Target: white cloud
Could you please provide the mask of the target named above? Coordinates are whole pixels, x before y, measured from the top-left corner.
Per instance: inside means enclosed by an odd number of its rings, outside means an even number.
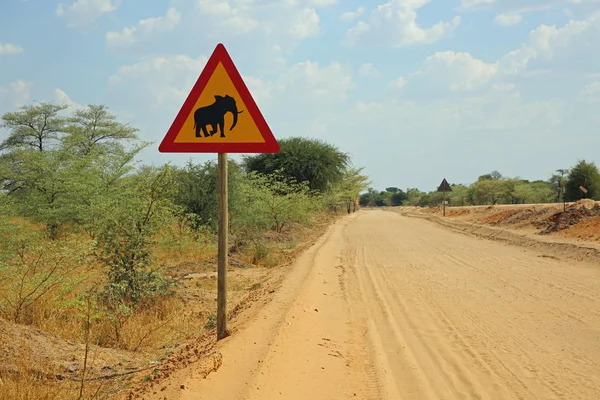
[[[93,22],[103,14],[115,11],[121,4],[121,0],[75,0],[70,6],[66,6],[64,3],[58,3],[56,11],[56,16],[67,19],[67,26],[72,27],[80,27],[88,25]]]
[[[484,10],[491,9],[503,13],[512,15],[525,13],[564,8],[569,5],[592,11],[589,6],[593,7],[600,2],[599,0],[462,0],[460,8],[465,11],[470,10]]]
[[[330,6],[338,3],[339,0],[309,0],[309,4],[316,7],[321,7]]]
[[[363,15],[365,10],[364,7],[357,7],[359,8],[355,11],[344,12],[340,17],[341,20],[347,22],[353,21]]]
[[[244,67],[253,70],[258,69],[262,72],[276,70],[281,71],[285,64],[284,59],[294,51],[302,41],[315,36],[320,32],[321,24],[318,12],[319,8],[328,5],[331,1],[291,0],[272,1],[256,0],[171,0],[171,7],[176,8],[179,19],[174,19],[176,12],[172,11],[160,19],[152,18],[153,24],[140,24],[107,34],[106,40],[108,48],[126,50],[127,54],[146,59],[167,54],[188,54],[195,57],[201,52],[210,53],[217,42],[226,43],[228,49],[235,53],[235,59],[243,58],[247,60]]]
[[[21,46],[15,45],[8,43],[4,43],[0,42],[0,55],[9,55],[20,54],[24,52],[24,50]]]
[[[108,32],[106,35],[106,42],[108,47],[128,47],[136,43],[150,39],[153,35],[172,30],[177,26],[181,19],[180,13],[174,8],[170,8],[163,17],[156,17],[144,19],[139,21],[138,25],[130,28],[125,28],[120,32]]]
[[[298,11],[298,13],[291,23],[288,30],[288,34],[294,38],[299,39],[304,39],[316,35],[320,28],[320,19],[315,9],[311,8],[305,8]]]
[[[579,99],[590,104],[595,104],[597,109],[597,106],[600,102],[600,81],[593,81],[583,86],[579,93]],[[597,119],[600,119],[597,113],[595,115]]]
[[[574,45],[596,42],[600,40],[600,12],[596,12],[587,19],[578,21],[571,20],[567,24],[560,28],[555,26],[541,25],[530,33],[527,41],[519,48],[509,52],[500,60],[501,69],[504,73],[511,74],[519,73],[525,70],[531,61],[541,58],[551,59],[555,54],[569,50]],[[583,35],[588,35],[585,39],[580,40]]]
[[[9,84],[6,86],[0,86],[0,116],[6,112],[14,111],[19,107],[23,106],[30,100],[33,83],[19,80]]]
[[[405,78],[401,76],[391,81],[388,85],[388,89],[396,90],[401,89],[405,86],[407,82]]]
[[[59,103],[64,104],[69,106],[69,110],[71,111],[80,110],[86,109],[87,107],[79,103],[75,102],[68,96],[66,92],[59,88],[55,88],[55,98]]]
[[[581,65],[585,63],[594,71],[600,66],[600,58],[590,53],[587,48],[600,41],[600,12],[592,15],[586,20],[569,22],[561,27],[542,25],[531,31],[526,42],[518,48],[508,52],[497,60],[490,62],[483,61],[466,52],[455,52],[449,51],[437,52],[425,59],[423,67],[409,75],[408,79],[400,78],[400,85],[395,81],[388,85],[393,88],[406,87],[410,96],[417,97],[427,94],[431,98],[440,98],[452,93],[470,92],[485,90],[513,95],[518,94],[518,89],[512,80],[527,78],[530,83],[547,81],[553,79],[549,74],[556,74],[556,65],[563,65],[564,74],[569,74],[577,68],[585,68]],[[554,68],[540,68],[539,65],[542,61],[548,64],[553,61]],[[536,70],[529,70],[529,65],[536,60]],[[590,86],[581,93],[587,93],[596,86]],[[581,54],[587,54],[585,59],[581,59]]]
[[[505,26],[509,26],[517,24],[522,20],[522,16],[519,14],[499,14],[495,17],[494,21],[497,25],[505,27]]]
[[[349,92],[353,86],[353,82],[350,72],[338,62],[332,62],[327,66],[321,67],[317,62],[305,61],[296,64],[289,69],[287,74],[277,82],[279,92],[283,92],[292,93],[296,92],[301,93],[309,98],[311,102],[316,101],[320,99],[329,104],[346,100]]]
[[[148,104],[148,100],[152,103],[151,106],[157,107],[169,102],[181,105],[206,64],[208,57],[202,55],[196,58],[185,55],[177,55],[172,57],[157,57],[134,64],[120,67],[115,74],[109,77],[109,85],[119,91],[123,98],[128,98],[142,104]]]
[[[495,76],[498,70],[498,63],[487,63],[481,60],[474,58],[471,54],[464,52],[459,52],[445,51],[443,52],[438,52],[428,57],[425,61],[425,68],[413,74],[413,76],[426,79],[430,83],[437,82],[447,86],[447,89],[454,91],[471,91],[477,89],[486,84]]]
[[[379,78],[383,76],[381,72],[377,69],[373,63],[366,63],[362,64],[359,70],[359,76],[368,77]]]
[[[465,8],[471,8],[480,6],[493,4],[496,0],[462,0],[461,2],[461,6]]]
[[[432,0],[390,0],[386,3],[378,6],[372,11],[368,22],[361,21],[347,32],[347,41],[351,44],[367,43],[372,44],[382,44],[394,47],[404,47],[413,45],[434,43],[453,32],[460,23],[460,16],[456,16],[449,22],[440,21],[428,28],[421,28],[416,20],[417,16],[416,10],[427,4]]]
[[[231,0],[227,1],[217,0],[205,0],[197,2],[197,17],[201,17],[203,21],[207,21],[207,31],[217,35],[224,34],[228,36],[234,36],[247,34],[258,28],[259,24],[252,14],[253,0]],[[213,31],[211,27],[215,23],[219,29],[219,33]]]
[[[583,94],[600,94],[600,81],[596,81],[591,83],[590,83],[585,86],[582,91]]]
[[[207,22],[201,27],[204,32],[219,38],[246,35],[251,32],[259,31],[270,36],[290,37],[294,39],[303,39],[317,34],[320,28],[320,18],[315,8],[335,4],[333,0],[310,0],[306,1],[288,0],[273,2],[264,2],[256,3],[252,0],[204,0],[196,3],[194,19]]]

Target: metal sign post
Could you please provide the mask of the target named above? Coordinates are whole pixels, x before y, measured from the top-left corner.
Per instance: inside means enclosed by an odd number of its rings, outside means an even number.
[[[444,178],[437,190],[438,192],[442,192],[443,194],[443,215],[445,218],[446,214],[446,192],[452,192],[452,189],[445,178]]]

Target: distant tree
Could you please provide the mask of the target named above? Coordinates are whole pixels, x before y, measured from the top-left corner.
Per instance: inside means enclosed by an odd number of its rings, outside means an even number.
[[[380,191],[377,198],[375,202],[377,206],[390,206],[391,204],[391,199],[392,193],[385,191]]]
[[[297,137],[279,140],[281,151],[278,153],[273,153],[245,156],[243,162],[247,172],[256,172],[264,174],[271,174],[279,170],[286,178],[293,178],[297,183],[307,182],[310,189],[324,193],[343,180],[344,173],[349,165],[350,157],[331,144],[315,139]]]
[[[397,193],[400,189],[396,187],[390,187],[386,188],[386,191],[391,193],[393,194]]]
[[[372,188],[368,188],[366,193],[364,193],[360,196],[359,200],[359,204],[362,206],[366,206],[370,204],[375,205],[378,203],[380,204],[384,204],[383,200],[381,198],[380,192],[379,192]]]
[[[408,205],[415,206],[423,206],[423,197],[427,194],[417,189],[413,188],[412,189],[408,189],[407,196],[406,204]]]
[[[556,195],[556,202],[561,202],[563,199],[564,193],[568,179],[567,177],[570,171],[569,169],[557,169],[555,174],[553,174],[549,180],[549,183],[555,185]]]
[[[515,188],[520,184],[525,183],[521,179],[515,178],[510,178],[502,180],[502,187],[501,191],[502,191],[500,199],[501,202],[507,204],[516,204],[519,202],[515,194]]]
[[[487,179],[482,179],[472,184],[469,190],[469,196],[472,204],[490,204],[494,205],[498,203],[506,190],[503,182],[499,180]]]
[[[514,202],[522,204],[543,203],[551,202],[554,198],[554,188],[551,183],[542,181],[528,182],[523,181],[516,184],[514,188]]]
[[[348,168],[345,170],[343,178],[341,182],[335,190],[340,193],[340,197],[346,208],[348,215],[351,211],[355,211],[355,205],[360,197],[360,192],[366,189],[370,183],[368,177],[361,174],[364,168]]]
[[[600,199],[600,173],[595,163],[581,160],[571,169],[568,177],[568,181],[566,184],[566,192],[565,194],[568,201],[576,201],[583,198]],[[587,189],[587,193],[585,193],[580,190],[580,185]]]
[[[401,206],[405,200],[406,201],[408,197],[406,193],[399,189],[397,189],[397,191],[392,194],[391,199],[391,205],[394,206]]]
[[[478,181],[489,180],[500,180],[503,178],[502,174],[495,170],[491,172],[492,173],[482,175],[478,177]]]
[[[450,186],[452,187],[452,192],[446,193],[446,197],[450,205],[457,206],[463,206],[468,204],[468,196],[467,198],[468,187],[464,185],[460,184],[454,184]]]
[[[364,207],[368,205],[370,201],[370,194],[368,193],[362,193],[359,198],[359,205]]]

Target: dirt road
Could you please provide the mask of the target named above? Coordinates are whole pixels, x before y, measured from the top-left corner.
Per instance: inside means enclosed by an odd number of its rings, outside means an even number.
[[[383,211],[363,211],[337,223],[307,252],[299,259],[290,276],[256,318],[220,344],[224,362],[219,370],[200,380],[192,367],[174,374],[165,389],[150,398],[231,400],[304,399],[312,400],[353,399],[600,399],[600,269],[584,264],[573,264],[520,248],[473,238],[449,231],[433,223]]]

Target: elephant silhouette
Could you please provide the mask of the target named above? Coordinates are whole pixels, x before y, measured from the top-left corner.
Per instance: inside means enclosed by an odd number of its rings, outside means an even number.
[[[233,130],[237,123],[238,119],[238,115],[244,111],[238,111],[235,99],[228,95],[223,96],[215,95],[215,102],[207,106],[201,107],[195,110],[194,115],[194,127],[196,137],[201,137],[200,132],[201,130],[205,137],[212,137],[219,129],[220,133],[220,137],[224,138],[224,117],[227,112],[233,113],[233,123],[230,130]],[[208,133],[207,126],[210,125],[212,130]]]

